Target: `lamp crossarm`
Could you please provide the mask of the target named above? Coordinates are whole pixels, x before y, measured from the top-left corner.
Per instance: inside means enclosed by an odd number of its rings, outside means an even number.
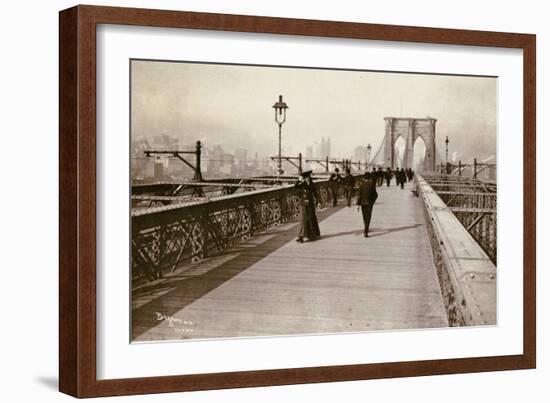
[[[298,160],[298,161],[302,158],[298,157],[293,157],[281,156],[280,159],[288,162],[298,169],[301,169],[300,165],[294,162],[294,160]],[[277,156],[273,157],[273,156],[269,158],[275,161],[279,160],[279,157]]]
[[[144,152],[147,157],[151,157],[152,154],[163,155],[169,155],[177,158],[187,165],[188,166],[195,171],[197,170],[197,167],[191,163],[181,156],[181,154],[194,154],[195,156],[196,152],[194,151],[152,151],[146,150],[148,151],[144,151]]]

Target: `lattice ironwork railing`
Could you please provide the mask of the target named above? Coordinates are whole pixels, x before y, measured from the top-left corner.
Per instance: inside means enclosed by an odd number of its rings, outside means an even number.
[[[259,190],[246,193],[220,197],[207,201],[199,201],[195,203],[175,204],[143,210],[132,211],[132,233],[131,246],[132,276],[134,280],[142,278],[153,279],[161,276],[163,272],[172,271],[181,264],[199,261],[210,255],[224,252],[236,242],[246,239],[280,224],[297,219],[300,213],[299,200],[294,186],[288,185],[265,190]],[[321,206],[328,206],[331,202],[331,195],[328,181],[324,180],[315,183]]]
[[[436,191],[432,188],[432,183],[442,184],[446,178],[425,174],[415,175],[418,195],[423,199],[427,231],[432,247],[433,259],[437,274],[449,325],[454,326],[487,325],[496,324],[496,266],[494,262],[496,255],[496,222],[492,223],[487,219],[495,216],[496,202],[496,194],[464,189],[459,191],[447,189]],[[494,246],[489,244],[483,245],[483,241],[495,241]],[[494,257],[490,256],[489,250],[494,250]]]
[[[429,213],[428,209],[424,209],[425,219],[427,224],[426,227],[428,236],[432,249],[432,253],[442,297],[446,312],[449,326],[458,327],[466,325],[466,321],[465,316],[462,311],[460,297],[458,297],[449,272],[450,271],[446,264],[441,246],[441,241],[437,235],[434,226],[433,220]]]
[[[497,219],[496,215],[497,207],[497,200],[496,185],[469,178],[464,178],[448,175],[430,175],[424,174],[424,178],[434,191],[445,203],[482,248],[488,255],[492,262],[496,264],[497,254]]]

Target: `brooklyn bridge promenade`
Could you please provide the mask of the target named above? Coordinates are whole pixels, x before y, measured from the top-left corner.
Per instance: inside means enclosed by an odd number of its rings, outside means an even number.
[[[423,199],[414,196],[411,190],[417,186],[410,182],[403,190],[392,183],[392,187],[378,187],[379,197],[374,207],[370,238],[364,238],[361,214],[353,205],[349,209],[341,198],[337,207],[325,207],[318,212],[321,232],[320,240],[300,244],[295,241],[299,225],[296,221],[287,223],[235,244],[224,253],[175,270],[159,279],[137,286],[133,292],[133,335],[135,341],[198,338],[323,333],[395,329],[445,327],[449,325],[426,226]]]

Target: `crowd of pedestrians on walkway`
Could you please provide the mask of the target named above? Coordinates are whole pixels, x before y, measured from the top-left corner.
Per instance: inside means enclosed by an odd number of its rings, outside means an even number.
[[[347,207],[351,207],[353,194],[357,184],[358,192],[356,204],[357,210],[361,211],[364,225],[363,236],[368,237],[370,223],[374,204],[378,196],[376,188],[384,185],[384,182],[388,188],[391,184],[391,179],[395,178],[396,185],[403,189],[406,182],[412,181],[415,174],[411,168],[394,169],[378,167],[364,173],[363,177],[358,182],[356,177],[352,175],[350,169],[346,169],[343,177],[337,167],[330,176],[328,187],[332,201],[332,206],[338,206],[338,197],[342,188]],[[297,241],[301,243],[306,239],[312,241],[320,238],[320,231],[315,208],[321,206],[318,192],[313,182],[311,169],[302,173],[300,178],[295,185],[301,206],[301,223]]]

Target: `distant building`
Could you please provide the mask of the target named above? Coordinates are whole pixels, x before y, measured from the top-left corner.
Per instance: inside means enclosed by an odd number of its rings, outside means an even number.
[[[316,141],[311,149],[312,155],[314,152],[314,158],[323,158],[330,157],[331,155],[331,141],[330,137],[326,138],[322,136],[320,143]]]
[[[235,150],[235,158],[237,166],[236,167],[238,173],[242,173],[246,171],[247,169],[248,164],[247,155],[247,149],[241,148],[239,148]]]
[[[229,153],[224,153],[223,156],[222,161],[221,171],[224,175],[229,176],[235,176],[236,171],[235,162],[235,157],[233,154]]]
[[[153,136],[152,146],[155,150],[159,151],[174,150],[178,150],[179,140],[176,138],[163,133],[158,135]]]
[[[144,151],[151,149],[149,142],[144,138],[138,138],[132,139],[131,150],[131,175],[134,180],[138,178],[143,179],[148,176],[152,176],[152,161],[150,158],[146,157]]]
[[[313,146],[311,145],[307,145],[306,148],[305,158],[314,158],[313,151]]]
[[[170,162],[169,158],[162,158],[148,157],[144,154],[146,150],[154,151],[179,150],[179,139],[165,134],[159,134],[153,136],[136,138],[132,138],[131,151],[131,174],[132,180],[142,181],[159,180],[169,180],[174,173],[180,169],[179,164],[174,161]]]
[[[207,169],[208,175],[214,177],[220,174],[220,169],[223,163],[224,150],[220,145],[216,145],[211,149],[207,151],[209,156],[208,160]]]
[[[319,142],[314,142],[313,148],[314,154],[314,158],[323,158],[322,155],[322,151],[321,144],[317,143]]]

